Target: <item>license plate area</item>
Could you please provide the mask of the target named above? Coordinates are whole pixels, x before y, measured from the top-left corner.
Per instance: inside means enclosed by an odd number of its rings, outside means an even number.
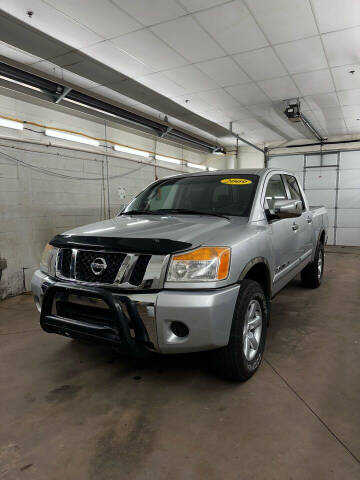
[[[79,295],[72,294],[68,294],[67,299],[68,302],[86,306],[100,308],[104,309],[109,310],[109,307],[103,299],[94,297]]]
[[[45,291],[40,318],[40,324],[47,333],[55,333],[68,336],[84,335],[101,340],[105,340],[124,348],[130,353],[136,355],[146,355],[147,347],[152,345],[135,303],[128,296],[120,295],[114,296],[111,292],[97,287],[77,286],[59,282],[49,286]],[[131,320],[129,323],[128,315]]]
[[[53,313],[63,318],[101,325],[105,324],[110,325],[114,323],[115,319],[115,312],[107,305],[105,301],[99,298],[82,295],[69,294],[65,293],[57,293],[54,298]]]

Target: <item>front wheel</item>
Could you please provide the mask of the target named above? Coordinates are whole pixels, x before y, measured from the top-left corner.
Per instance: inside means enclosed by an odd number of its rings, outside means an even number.
[[[323,275],[324,265],[324,247],[323,243],[319,241],[315,254],[314,260],[304,268],[301,272],[301,278],[303,286],[314,289],[314,288],[318,288],[321,284]]]
[[[245,381],[251,377],[257,370],[261,362],[265,345],[266,333],[268,321],[268,303],[262,288],[257,282],[250,280],[244,280],[241,285],[240,291],[236,306],[228,345],[218,350],[212,352],[212,363],[215,370],[222,376],[229,379],[239,381]]]

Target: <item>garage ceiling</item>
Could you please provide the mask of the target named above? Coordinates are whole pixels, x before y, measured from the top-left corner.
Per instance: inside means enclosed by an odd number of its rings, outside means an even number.
[[[61,0],[1,0],[0,5],[3,11],[59,41],[59,49],[52,48],[37,56],[24,44],[11,42],[7,36],[0,45],[0,55],[68,80],[93,92],[123,103],[126,95],[132,98],[133,107],[139,103],[151,105],[150,113],[154,113],[154,102],[146,102],[154,91],[173,102],[159,101],[158,111],[172,114],[185,122],[192,123],[196,115],[227,128],[232,120],[235,132],[253,142],[269,142],[303,138],[304,134],[282,116],[283,100],[301,97],[303,111],[325,137],[360,133],[360,0],[237,0],[233,1],[213,0]],[[80,67],[82,55],[95,60],[107,66],[118,74],[113,77],[108,76],[106,81],[95,81]],[[135,89],[129,89],[129,77],[145,87]],[[177,110],[169,107],[174,102],[183,108]],[[34,12],[30,18],[26,13],[30,10]]]

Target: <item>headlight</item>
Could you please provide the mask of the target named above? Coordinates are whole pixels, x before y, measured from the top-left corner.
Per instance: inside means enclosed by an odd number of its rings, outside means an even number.
[[[226,279],[228,275],[230,263],[230,248],[226,247],[202,247],[190,252],[173,256],[171,260],[167,276],[167,281],[180,282],[193,282],[216,281]]]
[[[55,276],[56,272],[56,261],[58,250],[58,248],[56,248],[49,244],[47,244],[43,252],[42,257],[40,263],[40,270],[43,272],[48,274],[52,276]]]

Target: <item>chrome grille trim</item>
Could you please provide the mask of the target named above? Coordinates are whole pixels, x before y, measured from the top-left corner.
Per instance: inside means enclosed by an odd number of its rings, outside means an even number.
[[[114,282],[116,284],[120,284],[124,283],[127,270],[128,269],[132,259],[133,254],[127,254],[121,266],[120,267]]]
[[[72,253],[70,267],[70,278],[76,279],[76,266],[78,250],[76,249],[72,249]]]
[[[122,252],[106,250],[97,250],[72,248],[71,262],[70,267],[70,277],[63,276],[59,266],[60,251],[63,248],[60,248],[57,255],[56,264],[56,277],[62,280],[86,286],[107,287],[117,287],[128,290],[138,290],[159,289],[163,287],[170,255],[152,255],[144,273],[143,279],[140,285],[134,285],[129,282],[132,273],[140,256],[146,254],[140,253],[127,253],[121,265],[113,283],[91,282],[87,282],[76,278],[76,268],[77,256],[79,251],[85,251],[94,252],[99,254],[103,253],[112,254],[121,254]]]

